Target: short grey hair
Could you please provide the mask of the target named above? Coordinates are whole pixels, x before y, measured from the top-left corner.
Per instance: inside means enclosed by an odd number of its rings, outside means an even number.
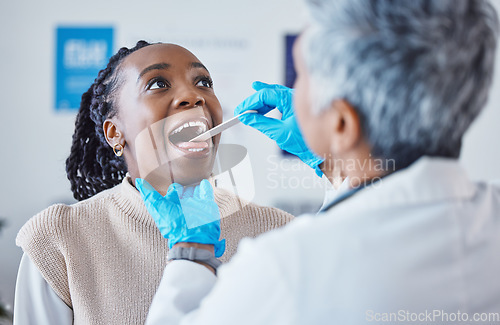
[[[396,169],[403,168],[425,155],[457,158],[460,153],[462,136],[486,103],[493,75],[498,27],[498,18],[495,10],[488,1],[478,0],[306,0],[312,18],[311,24],[302,37],[302,48],[307,68],[311,78],[311,96],[314,111],[319,112],[327,107],[334,99],[343,99],[350,103],[359,114],[364,135],[371,147],[373,156],[396,160]]]

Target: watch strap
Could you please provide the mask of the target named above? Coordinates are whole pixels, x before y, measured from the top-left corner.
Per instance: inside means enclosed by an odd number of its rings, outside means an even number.
[[[204,263],[208,265],[214,269],[217,274],[217,268],[223,263],[216,258],[209,250],[192,247],[175,247],[170,249],[167,256],[167,261],[176,260],[187,260]]]

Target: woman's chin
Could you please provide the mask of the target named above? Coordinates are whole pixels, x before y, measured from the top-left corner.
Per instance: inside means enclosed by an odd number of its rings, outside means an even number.
[[[209,178],[211,173],[195,173],[197,174],[187,175],[183,175],[176,177],[174,175],[174,182],[186,186],[196,185],[200,183],[203,179],[207,179]]]
[[[209,178],[212,172],[213,163],[213,159],[207,159],[199,159],[195,160],[189,159],[180,159],[171,164],[173,182],[178,183],[184,186],[198,184],[201,180]]]

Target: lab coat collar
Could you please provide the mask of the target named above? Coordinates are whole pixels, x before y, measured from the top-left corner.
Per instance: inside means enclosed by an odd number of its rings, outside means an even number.
[[[357,211],[378,208],[429,204],[445,200],[464,199],[474,196],[475,188],[463,168],[456,159],[452,159],[432,157],[422,157],[407,168],[395,172],[366,187],[349,191],[342,196],[334,200],[326,206],[330,208],[340,206],[355,204]]]
[[[330,201],[332,202],[326,202],[323,206],[318,213],[320,213],[324,212],[346,200],[367,186],[372,185],[370,184],[368,185],[363,185],[352,189],[346,190],[339,195],[335,197],[336,198]]]

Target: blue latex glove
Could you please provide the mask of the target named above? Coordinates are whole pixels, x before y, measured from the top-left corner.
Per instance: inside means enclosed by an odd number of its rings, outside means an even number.
[[[221,232],[220,229],[220,214],[219,209],[214,199],[213,190],[211,185],[207,180],[203,180],[198,186],[184,188],[181,184],[174,183],[169,186],[167,193],[164,197],[153,188],[147,181],[137,178],[136,185],[149,212],[153,218],[163,237],[168,238],[168,245],[170,250],[176,243],[183,242],[188,242],[204,244],[214,244],[215,257],[221,257],[225,250],[225,239],[219,240]]]
[[[321,177],[323,174],[319,166],[324,160],[317,156],[309,149],[304,140],[294,115],[293,100],[293,90],[281,85],[271,85],[257,81],[251,85],[257,92],[245,99],[234,111],[234,116],[249,110],[258,110],[257,114],[246,114],[240,117],[241,122],[258,130],[276,142],[281,149],[297,156],[305,163],[315,170],[316,174]],[[283,114],[281,120],[267,117],[263,115],[276,108]]]

